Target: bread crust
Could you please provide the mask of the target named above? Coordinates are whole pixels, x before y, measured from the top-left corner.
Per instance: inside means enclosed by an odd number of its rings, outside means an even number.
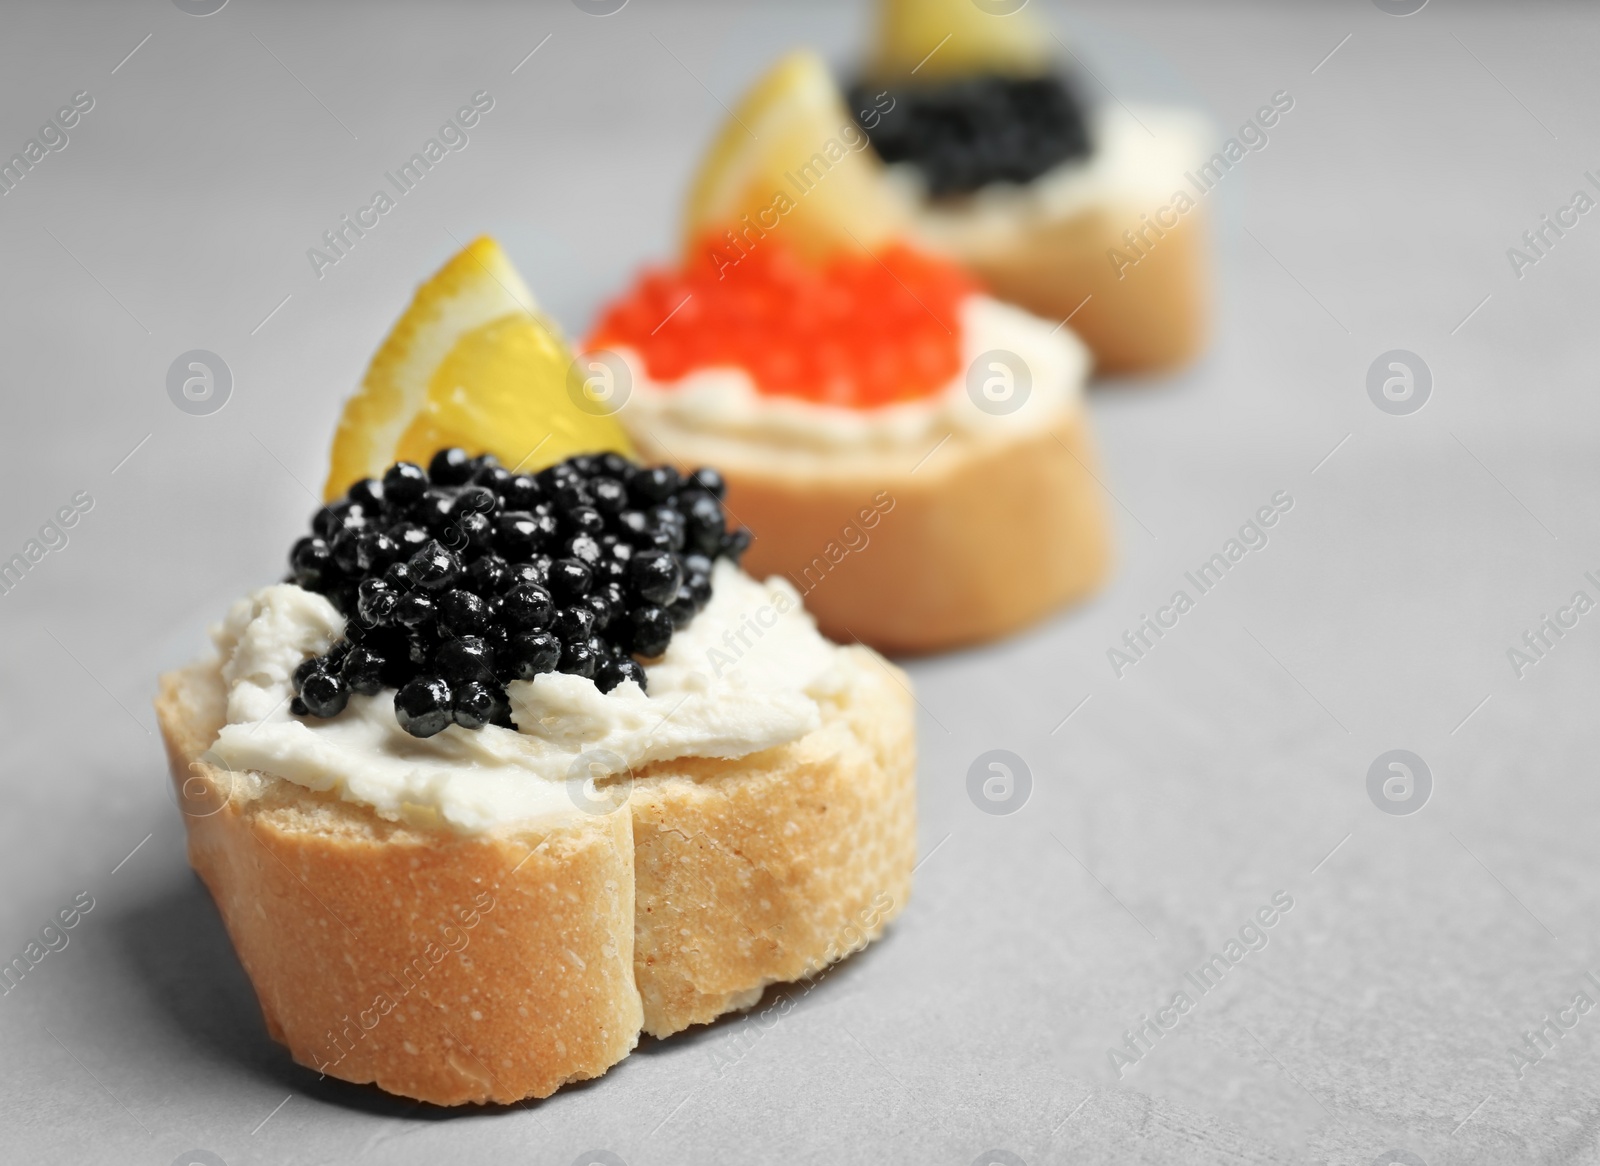
[[[1049,424],[1020,437],[952,435],[920,464],[915,458],[815,462],[804,470],[768,461],[754,445],[736,458],[724,442],[714,452],[728,485],[727,512],[756,535],[744,564],[756,576],[783,575],[798,588],[823,631],[838,641],[858,641],[892,654],[924,654],[1007,635],[1098,588],[1110,570],[1110,542],[1085,412],[1077,406],[1059,411]],[[652,432],[635,434],[646,460],[678,460],[685,471],[702,460],[682,433],[673,433],[670,450]]]
[[[1071,328],[1093,351],[1097,371],[1110,374],[1151,372],[1179,367],[1196,357],[1205,344],[1210,314],[1205,212],[1196,207],[1152,243],[1141,243],[1142,257],[1122,238],[1124,230],[1152,230],[1140,221],[1140,212],[1151,208],[1128,206],[1099,207],[1056,217],[996,238],[951,226],[949,212],[942,212],[936,240],[928,241],[982,278],[996,296],[1055,322],[1071,316]],[[1124,267],[1109,258],[1113,249],[1133,261]]]
[[[861,649],[846,685],[825,703],[822,727],[790,745],[728,763],[691,759],[642,769],[614,812],[576,815],[554,828],[465,835],[387,822],[367,808],[272,777],[226,770],[207,752],[224,720],[225,697],[215,661],[163,676],[156,707],[188,833],[190,863],[208,885],[258,997],[268,1031],[302,1064],[343,1079],[442,1105],[545,1097],[567,1082],[598,1076],[632,1050],[642,1029],[661,1036],[756,1002],[765,984],[809,973],[874,938],[906,901],[915,851],[913,720],[905,681],[893,667]]]
[[[212,892],[236,950],[256,989],[268,1031],[303,1064],[334,1076],[443,1105],[543,1097],[568,1082],[599,1075],[634,1048],[643,1014],[633,979],[632,820],[627,811],[580,816],[560,829],[471,836],[422,831],[385,821],[369,809],[274,778],[238,774],[200,759],[223,722],[195,723],[198,702],[184,692],[201,686],[220,696],[222,680],[213,665],[163,677],[157,709],[185,816],[190,862]]]
[[[645,1008],[645,1031],[658,1038],[754,1003],[765,984],[804,977],[877,937],[909,897],[915,846],[913,707],[910,692],[898,670],[864,649],[846,649],[862,661],[847,689],[825,701],[823,726],[790,746],[733,762],[700,758],[655,764],[635,783],[632,796],[637,906],[636,973]]]

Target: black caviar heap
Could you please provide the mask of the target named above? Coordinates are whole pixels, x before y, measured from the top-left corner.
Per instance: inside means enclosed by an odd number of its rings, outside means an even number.
[[[399,725],[417,737],[430,737],[452,724],[475,730],[486,724],[513,727],[504,684],[557,670],[590,678],[606,693],[629,678],[644,688],[646,675],[635,657],[656,658],[710,600],[712,562],[721,555],[737,561],[751,541],[748,530],[726,528],[721,474],[704,467],[686,478],[670,467],[641,467],[614,453],[578,456],[534,474],[512,474],[490,454],[474,458],[454,447],[435,454],[428,468],[399,461],[380,480],[364,479],[312,518],[313,534],[297,541],[290,554],[290,582],[327,596],[347,618],[345,637],[322,656],[307,659],[294,674],[293,714],[325,718],[340,714],[352,693],[371,695],[391,686]]]
[[[879,155],[888,163],[908,162],[918,167],[932,197],[969,193],[991,182],[1027,183],[1069,159],[1089,155],[1091,147],[1083,110],[1067,83],[1057,76],[1019,78],[996,75],[980,75],[946,82],[888,86],[893,105],[884,113],[878,99],[885,87],[865,82],[854,85],[849,92],[851,107]],[[876,113],[870,128],[863,119]]]

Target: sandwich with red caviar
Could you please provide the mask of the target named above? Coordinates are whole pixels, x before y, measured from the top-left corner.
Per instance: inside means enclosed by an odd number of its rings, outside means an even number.
[[[1202,181],[1188,178],[1207,161],[1205,121],[1184,109],[1114,102],[1091,107],[1081,99],[1085,87],[1061,66],[1069,51],[1026,7],[1000,15],[972,0],[880,0],[876,47],[850,91],[850,110],[912,205],[918,238],[969,267],[999,296],[1053,321],[1067,319],[1093,352],[1099,372],[1153,372],[1192,360],[1205,342],[1208,291]]]
[[[908,221],[820,60],[807,52],[781,60],[747,95],[713,147],[689,201],[683,259],[673,268],[648,271],[604,310],[586,343],[590,401],[615,415],[647,458],[678,465],[717,464],[727,482],[726,509],[757,535],[747,559],[752,572],[787,577],[829,635],[895,652],[926,652],[986,640],[1015,630],[1098,587],[1107,570],[1108,543],[1082,392],[1090,357],[1072,332],[991,297],[955,263],[904,241]]]
[[[479,239],[424,285],[377,355],[339,424],[324,505],[288,551],[288,577],[236,602],[213,632],[214,654],[163,678],[157,709],[187,829],[190,861],[212,892],[274,1038],[315,1071],[431,1103],[516,1102],[607,1071],[646,1033],[661,1037],[756,1003],[766,984],[807,976],[877,937],[907,900],[914,856],[913,723],[906,679],[871,650],[824,641],[791,584],[754,579],[738,567],[750,536],[728,518],[720,474],[645,463],[614,420],[572,406],[570,352],[496,245]]]

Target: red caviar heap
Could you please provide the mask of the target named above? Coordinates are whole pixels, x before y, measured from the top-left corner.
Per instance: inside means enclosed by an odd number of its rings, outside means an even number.
[[[942,390],[963,367],[959,303],[977,287],[955,266],[897,243],[876,254],[840,253],[819,267],[806,264],[773,239],[764,239],[735,262],[715,258],[722,242],[713,236],[691,253],[708,257],[678,270],[648,269],[627,293],[607,307],[586,348],[628,347],[639,353],[652,380],[672,383],[693,370],[731,365],[746,370],[760,391],[831,405],[867,408],[926,397]]]

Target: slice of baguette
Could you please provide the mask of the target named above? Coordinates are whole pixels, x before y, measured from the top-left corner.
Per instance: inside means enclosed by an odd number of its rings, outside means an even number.
[[[843,649],[853,663],[848,686],[824,702],[822,727],[788,746],[738,760],[686,759],[652,765],[633,786],[636,898],[635,965],[648,1034],[660,1037],[755,1003],[764,985],[804,977],[876,937],[908,899],[915,852],[914,709],[902,673],[865,648]]]
[[[935,244],[982,278],[995,295],[1050,320],[1071,319],[1071,329],[1093,350],[1097,372],[1104,375],[1156,372],[1180,367],[1194,359],[1205,345],[1208,323],[1208,262],[1204,211],[1196,210],[1176,221],[1148,251],[1131,247],[1122,236],[1126,230],[1152,230],[1140,217],[1155,206],[1102,205],[1034,223],[1030,228],[999,236],[944,228]],[[1126,255],[1120,267],[1108,257]]]
[[[824,705],[822,727],[797,742],[733,762],[684,759],[640,770],[615,812],[573,815],[556,826],[469,836],[388,822],[365,807],[269,775],[230,772],[206,753],[224,721],[225,693],[215,661],[163,676],[156,706],[188,832],[190,861],[209,887],[258,996],[268,1030],[301,1063],[331,1075],[433,1103],[509,1102],[546,1096],[567,1082],[598,1076],[632,1050],[641,1029],[661,1036],[756,1002],[765,984],[808,974],[878,935],[907,899],[914,856],[914,735],[909,689],[894,669],[864,649],[849,652],[848,683]]]
[[[1207,206],[1188,175],[1205,161],[1214,132],[1205,120],[1186,110],[1153,106],[1129,110],[1104,106],[1089,113],[1094,152],[1018,188],[998,183],[967,196],[918,202],[912,232],[926,245],[962,263],[981,278],[995,295],[1053,322],[1070,319],[1070,327],[1092,350],[1098,375],[1166,371],[1191,361],[1205,345],[1210,307]]]
[[[215,663],[163,676],[157,709],[187,825],[190,863],[208,885],[258,996],[268,1031],[303,1064],[331,1075],[440,1104],[542,1097],[569,1081],[597,1076],[633,1049],[643,1015],[633,976],[632,822],[629,814],[578,815],[559,829],[467,837],[421,831],[380,819],[368,808],[273,777],[232,771],[202,760],[223,722],[225,696]]]
[[[1006,635],[1097,589],[1109,571],[1111,540],[1094,468],[1096,459],[1083,406],[1068,406],[1036,429],[996,435],[951,434],[926,456],[881,454],[786,460],[759,443],[717,438],[663,425],[637,430],[635,440],[646,460],[676,461],[684,471],[705,463],[718,466],[728,483],[727,512],[756,535],[745,560],[752,575],[784,575],[798,590],[823,631],[840,642],[859,641],[890,653],[920,653],[942,650]]]

